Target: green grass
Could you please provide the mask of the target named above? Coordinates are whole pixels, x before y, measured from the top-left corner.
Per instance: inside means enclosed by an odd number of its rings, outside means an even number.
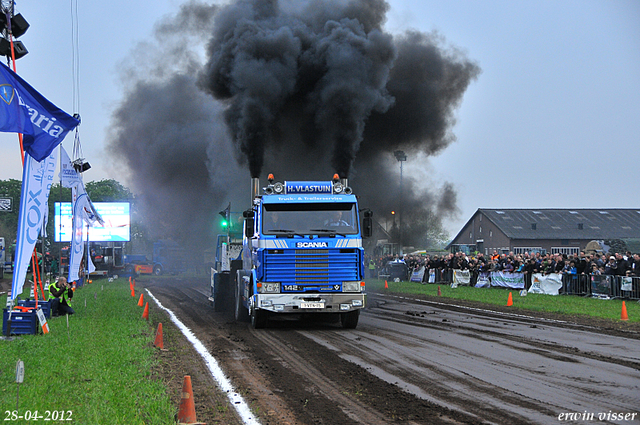
[[[483,303],[490,305],[497,305],[506,306],[509,292],[512,293],[513,304],[512,308],[522,313],[527,310],[574,315],[589,316],[620,321],[622,306],[622,300],[606,300],[575,296],[556,296],[536,294],[529,294],[523,297],[519,296],[519,290],[507,290],[500,288],[480,288],[459,286],[453,290],[448,284],[423,284],[411,282],[397,282],[387,281],[388,289],[385,289],[385,280],[367,279],[366,284],[367,291],[403,293],[408,295],[413,294],[419,294],[437,297],[438,285],[441,289],[442,297],[459,299]],[[626,300],[625,303],[628,315],[629,322],[640,322],[640,304],[634,300]]]
[[[17,360],[22,359],[25,367],[24,383],[19,388],[19,415],[28,410],[44,415],[46,411],[72,411],[73,424],[173,424],[176,407],[172,405],[165,386],[151,371],[156,361],[152,344],[155,332],[141,316],[143,310],[131,296],[127,279],[119,279],[111,283],[105,280],[99,280],[76,291],[72,305],[77,313],[69,317],[69,328],[65,316],[48,319],[50,333],[46,335],[25,335],[10,341],[0,341],[0,404],[3,421],[7,417],[5,410],[16,410],[16,394],[15,371]],[[6,295],[0,298],[3,307],[6,302]],[[28,297],[26,291],[20,298]]]

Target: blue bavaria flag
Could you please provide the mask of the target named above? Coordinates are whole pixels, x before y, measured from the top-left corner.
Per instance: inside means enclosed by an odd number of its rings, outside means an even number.
[[[68,132],[72,130],[79,124],[78,120],[51,103],[20,77],[12,71],[5,64],[0,63],[0,131],[22,133],[24,150],[39,162],[48,157],[56,146],[60,144]]]

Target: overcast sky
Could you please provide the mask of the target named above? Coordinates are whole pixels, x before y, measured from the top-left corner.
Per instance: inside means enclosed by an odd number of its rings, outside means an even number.
[[[446,223],[452,237],[478,208],[640,208],[637,194],[640,141],[640,0],[522,1],[455,1],[391,0],[386,30],[395,34],[411,28],[426,32],[437,31],[449,45],[460,49],[483,69],[478,79],[470,85],[457,112],[456,141],[435,158],[408,158],[403,173],[427,172],[435,182],[452,182],[458,193],[459,218]],[[122,182],[103,150],[112,111],[123,94],[117,71],[133,50],[144,55],[143,41],[150,39],[155,22],[177,11],[179,3],[162,0],[114,1],[106,2],[77,2],[79,35],[81,139],[84,155],[93,168],[85,173],[85,181],[113,178]],[[32,0],[16,2],[16,8],[32,26],[21,39],[30,53],[17,61],[17,72],[49,100],[69,113],[73,113],[71,1]],[[0,179],[22,178],[17,135],[0,133]],[[74,142],[71,133],[63,144],[70,153]]]

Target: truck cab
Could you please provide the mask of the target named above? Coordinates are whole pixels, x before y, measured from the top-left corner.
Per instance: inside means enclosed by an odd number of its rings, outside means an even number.
[[[234,301],[236,319],[249,319],[255,328],[266,327],[270,316],[286,314],[306,315],[319,314],[332,314],[339,317],[344,328],[356,328],[360,311],[366,305],[364,251],[361,238],[371,235],[371,212],[367,210],[361,222],[357,199],[348,186],[335,175],[333,181],[290,182],[274,183],[270,174],[269,183],[261,195],[255,193],[252,208],[244,212],[245,220],[241,269],[237,271]]]

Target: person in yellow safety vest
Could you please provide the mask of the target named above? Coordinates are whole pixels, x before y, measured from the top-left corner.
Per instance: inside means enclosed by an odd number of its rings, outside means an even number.
[[[370,259],[368,269],[369,267],[370,274],[370,278],[374,278],[376,277],[375,268],[376,270],[376,265],[374,260],[372,259]]]
[[[56,316],[70,314],[68,315],[74,314],[74,310],[70,307],[70,301],[73,296],[73,291],[71,287],[68,283],[66,277],[59,277],[57,282],[52,283],[49,287],[51,306],[51,312],[52,316]]]

